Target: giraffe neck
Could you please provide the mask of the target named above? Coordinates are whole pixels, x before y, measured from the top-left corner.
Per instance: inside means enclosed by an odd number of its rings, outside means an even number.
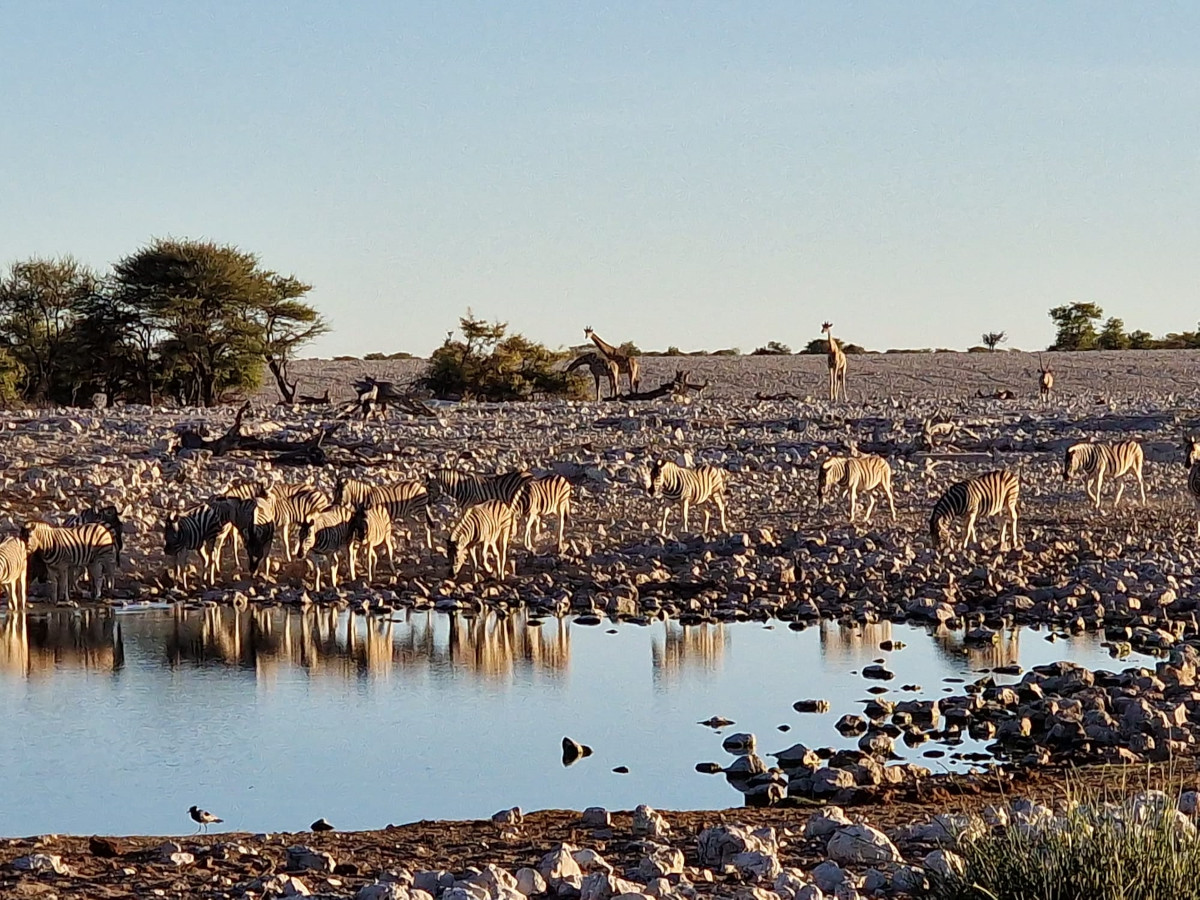
[[[617,349],[603,341],[594,331],[591,335],[591,339],[594,343],[608,358],[619,359],[621,355]]]

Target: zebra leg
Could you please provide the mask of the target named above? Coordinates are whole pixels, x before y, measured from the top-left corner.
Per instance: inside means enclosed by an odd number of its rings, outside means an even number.
[[[1115,510],[1119,504],[1121,498],[1123,494],[1124,485],[1124,481],[1117,481],[1117,491],[1114,502],[1113,509]]]
[[[565,507],[560,510],[559,517],[557,537],[557,552],[561,555],[564,545],[564,538],[565,526],[567,515],[567,511]]]
[[[281,528],[281,535],[286,561],[291,562],[293,558],[289,535],[290,525],[285,522]]]
[[[531,536],[534,525],[535,515],[531,509],[525,524],[524,545],[526,549],[531,552],[533,551]]]
[[[665,538],[667,535],[667,525],[670,509],[669,505],[664,507],[660,530],[660,535]]]
[[[873,493],[868,495],[867,507],[865,511],[864,518],[865,524],[869,524],[872,516],[873,510],[876,504],[876,499]]]
[[[726,521],[726,503],[722,494],[715,494],[713,498],[718,508],[722,532],[726,533],[728,529]]]
[[[91,598],[93,602],[99,601],[101,594],[101,589],[102,567],[100,560],[96,559],[88,567],[89,576],[91,581]]]
[[[850,485],[847,492],[849,496],[849,519],[850,523],[854,523],[856,516],[857,489],[855,485]]]
[[[682,501],[683,532],[687,533],[689,529],[689,514],[690,504],[686,496]]]
[[[350,579],[352,581],[356,579],[356,554],[348,548],[347,552],[348,558],[348,567]]]
[[[703,534],[706,538],[709,533],[709,528],[711,517],[711,513],[707,506],[704,507],[704,519]]]
[[[977,514],[976,512],[969,513],[965,529],[964,538],[962,548],[965,550],[970,542],[976,538],[975,525]]]
[[[1146,505],[1146,496],[1144,486],[1143,474],[1140,467],[1134,471],[1138,481],[1141,499],[1141,503],[1143,507]]]
[[[1102,490],[1104,474],[1103,469],[1098,469],[1095,481],[1095,500],[1097,509],[1102,509]],[[1114,509],[1119,500],[1120,492],[1118,489],[1117,501],[1114,505]]]
[[[897,517],[894,502],[894,496],[890,481],[885,487],[887,497],[893,522],[897,521]]]

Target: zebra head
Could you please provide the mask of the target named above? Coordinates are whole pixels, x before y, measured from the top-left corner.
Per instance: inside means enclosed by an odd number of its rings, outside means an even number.
[[[931,545],[935,550],[939,549],[948,538],[949,524],[949,515],[940,511],[936,507],[931,516],[929,528]]]
[[[1194,436],[1190,436],[1186,438],[1184,448],[1186,452],[1185,465],[1188,469],[1200,461],[1200,437]]]
[[[340,506],[345,504],[345,496],[347,488],[347,479],[343,476],[339,476],[336,480],[332,497],[334,506]]]
[[[825,494],[830,485],[830,481],[835,477],[833,471],[837,465],[837,460],[831,458],[822,462],[818,471],[817,494],[817,503],[819,508],[823,506]]]
[[[1083,461],[1083,457],[1086,451],[1087,444],[1082,443],[1072,445],[1066,449],[1064,457],[1063,472],[1063,484],[1069,482],[1070,478],[1079,471]]]
[[[447,555],[450,566],[450,576],[452,580],[456,579],[464,564],[468,555],[469,551],[465,544],[457,540],[451,535],[447,541]]]
[[[45,546],[47,531],[49,527],[45,522],[30,522],[22,526],[19,533],[19,538],[26,546],[27,554],[35,554]]]
[[[643,470],[643,485],[651,497],[655,496],[657,492],[662,489],[664,464],[663,460],[657,460],[652,464],[651,468],[647,470]]]
[[[175,555],[185,550],[182,530],[180,524],[180,516],[176,513],[169,513],[164,523],[164,554],[170,556]]]
[[[299,524],[297,541],[299,556],[307,556],[315,546],[317,534],[317,522],[312,518],[307,518]]]

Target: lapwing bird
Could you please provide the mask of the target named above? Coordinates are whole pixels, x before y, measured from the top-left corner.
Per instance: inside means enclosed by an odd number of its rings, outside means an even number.
[[[189,814],[192,820],[198,823],[197,833],[203,828],[206,833],[209,824],[222,823],[224,820],[194,805],[189,808]]]

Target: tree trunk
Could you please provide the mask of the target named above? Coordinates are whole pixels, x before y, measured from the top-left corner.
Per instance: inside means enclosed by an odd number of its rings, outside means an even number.
[[[286,376],[286,362],[280,360],[273,356],[267,356],[266,360],[269,368],[276,381],[279,392],[284,403],[293,404],[295,400],[297,382],[288,383]]]

